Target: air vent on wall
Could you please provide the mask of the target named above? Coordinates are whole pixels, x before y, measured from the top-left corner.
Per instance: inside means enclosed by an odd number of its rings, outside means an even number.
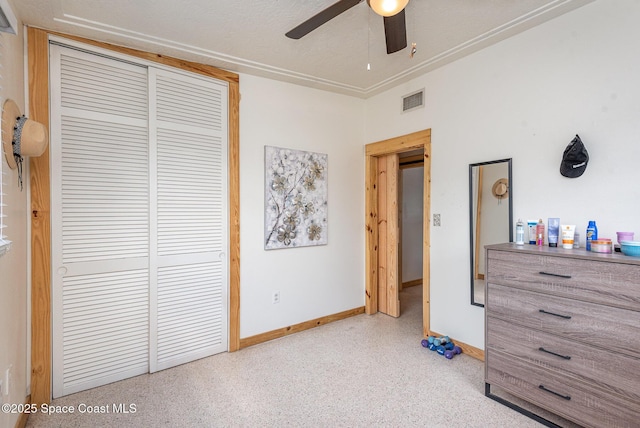
[[[419,91],[406,95],[402,97],[402,113],[407,112],[424,106],[424,89],[419,90]]]

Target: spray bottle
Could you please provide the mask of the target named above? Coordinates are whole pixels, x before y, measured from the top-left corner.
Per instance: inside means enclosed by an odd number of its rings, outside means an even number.
[[[591,251],[591,241],[593,240],[597,240],[598,238],[598,233],[595,221],[591,220],[588,225],[586,232],[586,249],[587,251]]]

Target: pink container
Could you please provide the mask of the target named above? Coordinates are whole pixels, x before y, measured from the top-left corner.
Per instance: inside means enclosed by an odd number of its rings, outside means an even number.
[[[634,232],[616,232],[617,236],[617,240],[619,244],[623,241],[633,241],[634,239]]]
[[[602,238],[600,239],[591,241],[591,252],[600,253],[612,253],[612,244],[610,239],[606,238]]]

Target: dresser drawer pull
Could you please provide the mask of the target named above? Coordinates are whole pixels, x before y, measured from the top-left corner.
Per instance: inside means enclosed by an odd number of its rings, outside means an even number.
[[[570,400],[571,398],[571,396],[567,395],[563,395],[547,388],[543,385],[539,385],[539,388],[543,390],[553,394],[566,400]]]
[[[551,315],[559,317],[565,319],[571,319],[571,316],[567,315],[556,314],[556,313],[546,311],[542,309],[540,309],[539,312],[542,313]]]
[[[540,347],[539,346],[539,351],[541,351],[564,359],[569,360],[571,359],[571,356],[568,356],[556,353],[545,349],[546,348]]]
[[[545,275],[558,277],[570,279],[571,277],[571,275],[567,275],[561,274],[551,273],[542,271],[538,272],[542,275]]]

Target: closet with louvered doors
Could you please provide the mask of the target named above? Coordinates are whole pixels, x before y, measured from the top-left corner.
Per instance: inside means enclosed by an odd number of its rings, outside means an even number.
[[[157,371],[227,350],[228,238],[227,198],[228,90],[226,83],[119,56],[54,43],[50,44],[51,129],[51,209],[52,240],[53,398],[145,373]]]

